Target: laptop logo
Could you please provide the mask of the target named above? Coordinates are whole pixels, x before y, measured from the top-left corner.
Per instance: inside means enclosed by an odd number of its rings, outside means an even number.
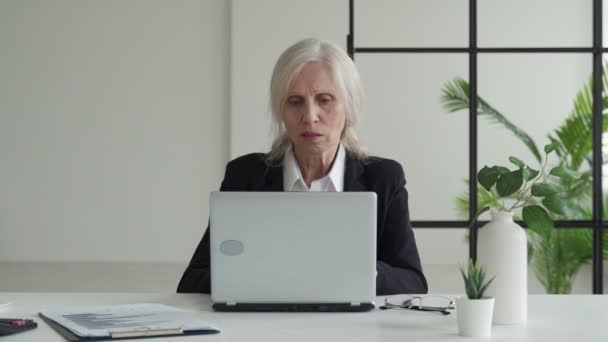
[[[242,254],[244,250],[244,246],[243,245],[240,241],[236,240],[224,240],[220,245],[220,250],[224,255],[231,256],[236,256]]]

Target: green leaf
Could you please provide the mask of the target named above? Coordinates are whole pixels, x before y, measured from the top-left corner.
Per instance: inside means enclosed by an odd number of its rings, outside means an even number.
[[[482,98],[477,96],[477,112],[479,116],[484,116],[493,121],[503,126],[518,138],[521,142],[525,144],[540,164],[542,158],[537,146],[533,139],[523,130],[515,125],[506,117],[491,106]],[[462,110],[468,110],[470,104],[469,87],[469,83],[458,76],[443,86],[440,100],[444,108],[449,112],[454,112]]]
[[[520,168],[522,168],[526,165],[521,160],[513,156],[510,156],[509,159],[509,161]]]
[[[591,154],[593,146],[593,127],[592,123],[593,109],[593,78],[590,76],[584,87],[576,94],[572,111],[559,127],[552,132],[549,136],[550,140],[559,144],[556,150],[557,155],[564,160],[568,159],[568,164],[571,169],[578,170],[585,161],[590,162],[589,157]],[[608,63],[603,66],[604,72],[602,76],[603,90],[603,99],[604,108],[606,108],[606,98],[605,94],[608,87],[607,73],[608,69]],[[607,115],[605,110],[603,115],[604,121],[603,132],[607,131]]]
[[[467,263],[466,272],[462,265],[458,265],[465,284],[465,288],[468,298],[473,299],[479,299],[483,297],[484,293],[495,277],[486,282],[486,272],[485,268],[477,263],[473,262],[470,258]]]
[[[553,221],[551,219],[545,209],[540,206],[536,205],[530,205],[523,208],[523,220],[527,223],[528,227],[544,238],[549,238],[554,227]]]
[[[483,298],[485,293],[485,292],[495,278],[495,276],[493,276],[486,284],[481,287],[480,292],[480,296],[478,297]],[[484,276],[485,278],[485,275]]]
[[[503,197],[510,195],[514,193],[522,187],[523,181],[523,169],[519,169],[500,176],[496,184],[496,189],[499,195]]]
[[[500,166],[493,166],[498,172],[501,175],[511,172],[508,168]]]
[[[581,178],[574,181],[570,184],[568,184],[568,188],[564,188],[564,192],[568,194],[569,197],[579,199],[579,204],[584,197],[591,198],[593,190],[592,189],[592,177],[586,177],[585,173]]]
[[[579,211],[575,202],[562,193],[557,193],[546,196],[541,203],[549,210],[557,214],[565,216],[569,218],[573,218],[579,215]]]
[[[479,171],[478,176],[478,180],[479,182],[486,190],[491,191],[492,186],[493,187],[497,180],[499,176],[500,175],[498,171],[495,167],[490,168],[487,166],[485,166]]]
[[[559,144],[555,142],[548,144],[544,146],[544,150],[546,154],[548,154],[555,150],[558,146]]]
[[[531,188],[531,193],[533,196],[540,197],[545,197],[554,194],[564,192],[564,190],[559,186],[554,184],[548,183],[541,183],[539,184],[533,184]]]
[[[523,176],[525,181],[528,181],[533,179],[539,174],[539,170],[535,170],[527,166],[523,169]]]
[[[572,170],[566,166],[564,165],[560,165],[551,169],[550,174],[557,177],[569,179],[576,179],[580,178],[581,174],[576,171]]]
[[[466,275],[471,273],[467,270],[467,272],[466,273],[463,267],[464,266],[459,266],[462,277],[465,284],[465,290],[467,294],[467,298],[468,296],[470,299],[473,294],[473,290],[471,287],[471,281],[469,276]]]

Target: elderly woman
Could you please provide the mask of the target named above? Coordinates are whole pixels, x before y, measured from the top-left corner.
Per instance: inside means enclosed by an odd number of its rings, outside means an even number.
[[[255,153],[242,156],[228,163],[220,191],[374,191],[377,195],[377,295],[404,293],[427,293],[427,283],[422,270],[413,232],[409,221],[408,200],[403,169],[399,163],[392,160],[366,156],[355,133],[363,95],[362,83],[355,65],[345,52],[333,43],[314,39],[305,39],[291,46],[278,59],[273,72],[270,89],[270,105],[278,133],[268,154]],[[210,292],[210,246],[208,228],[178,286],[178,292]]]

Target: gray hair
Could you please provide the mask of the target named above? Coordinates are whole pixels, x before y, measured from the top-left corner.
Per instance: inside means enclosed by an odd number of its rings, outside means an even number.
[[[345,100],[345,110],[346,114],[345,127],[341,134],[341,143],[348,152],[355,157],[362,160],[367,156],[358,139],[355,129],[358,123],[364,96],[363,88],[359,73],[352,59],[338,46],[332,42],[310,38],[297,42],[282,53],[275,65],[270,83],[270,107],[273,121],[274,139],[271,150],[266,157],[266,163],[274,166],[280,164],[291,143],[285,129],[281,113],[283,105],[286,100],[290,85],[296,76],[306,64],[314,62],[322,62],[327,64],[332,71],[334,80]]]

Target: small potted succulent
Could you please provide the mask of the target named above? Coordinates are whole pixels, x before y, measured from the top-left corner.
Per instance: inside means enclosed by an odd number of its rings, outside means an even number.
[[[460,270],[465,284],[466,296],[456,298],[456,310],[459,335],[471,337],[485,337],[491,335],[492,320],[494,305],[494,297],[485,297],[484,294],[490,284],[494,279],[494,277],[486,281],[486,273],[485,268],[469,259],[466,270],[460,265]]]

